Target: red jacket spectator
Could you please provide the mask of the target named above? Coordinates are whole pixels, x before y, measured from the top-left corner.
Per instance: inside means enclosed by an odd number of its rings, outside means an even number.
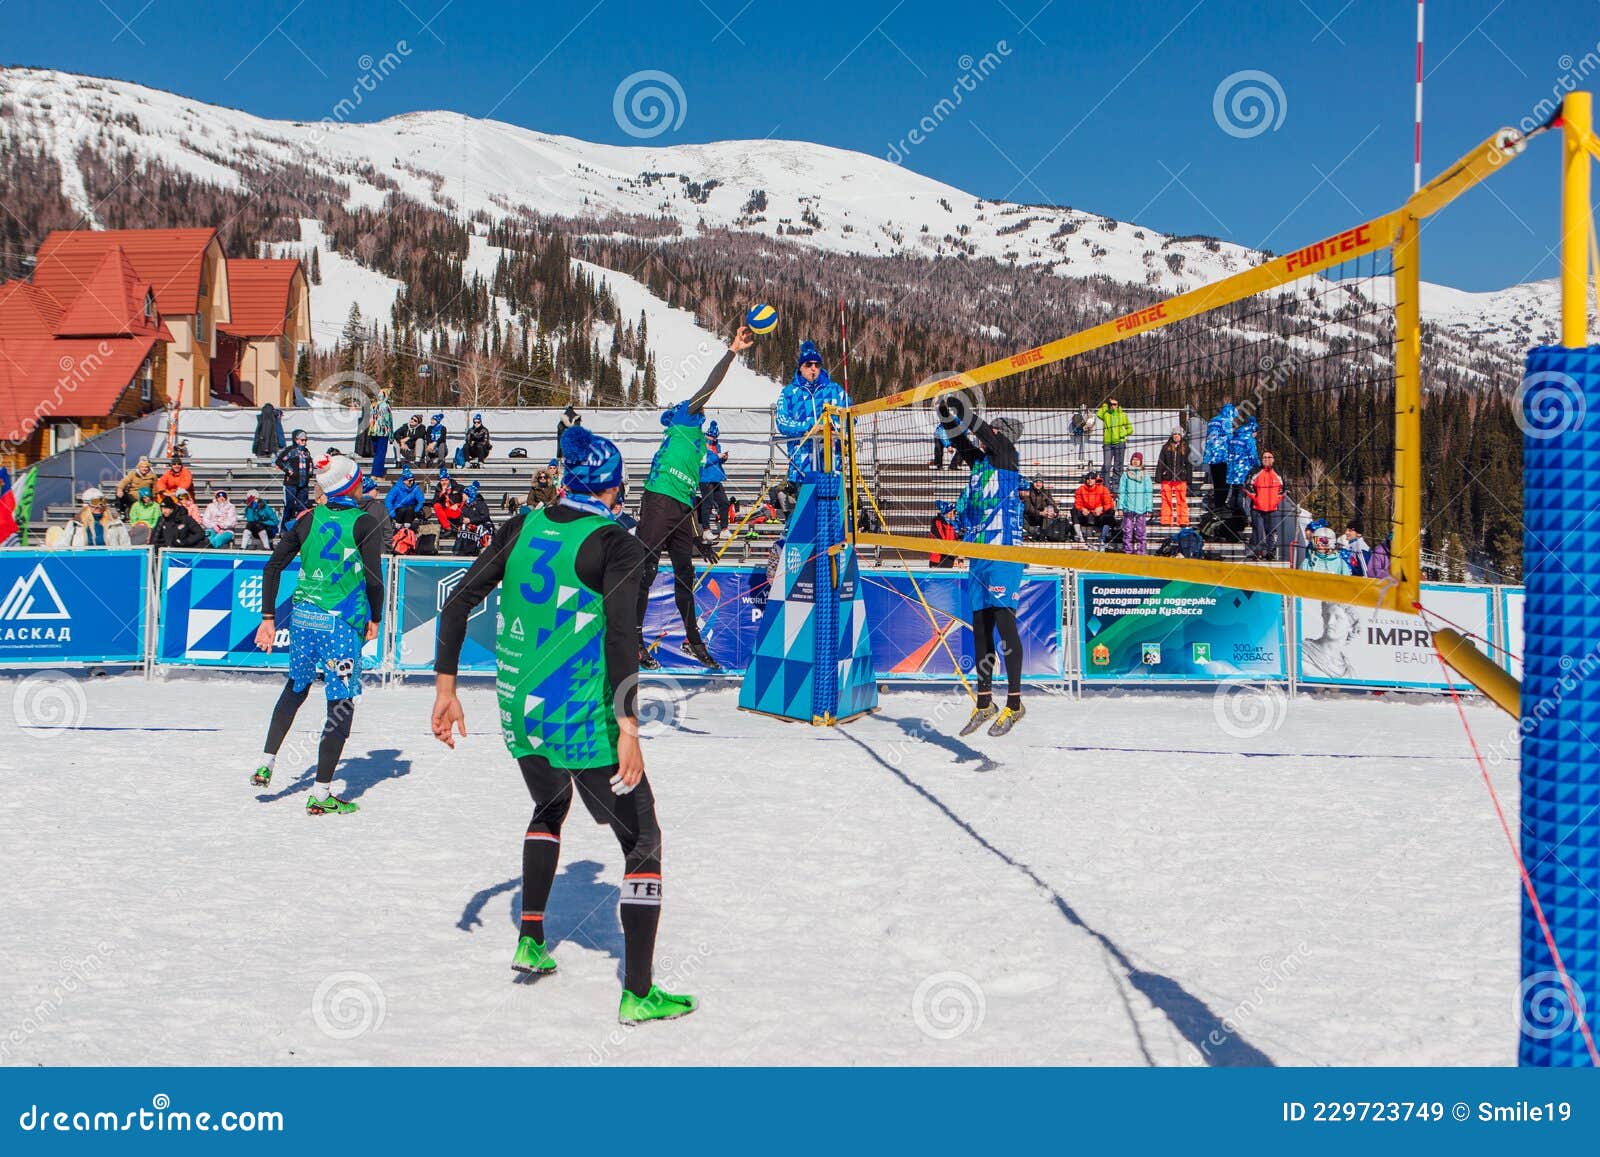
[[[937,539],[944,541],[955,541],[958,537],[955,527],[948,519],[948,514],[954,509],[951,503],[941,501],[939,510],[931,524],[931,534]],[[956,557],[930,553],[929,560],[932,567],[953,567]]]
[[[1253,508],[1258,511],[1277,511],[1284,496],[1284,480],[1272,465],[1264,465],[1251,474],[1245,484],[1246,493],[1250,496]]]
[[[1099,479],[1080,485],[1075,492],[1074,501],[1075,509],[1086,515],[1104,514],[1115,509],[1115,503],[1110,492]]]

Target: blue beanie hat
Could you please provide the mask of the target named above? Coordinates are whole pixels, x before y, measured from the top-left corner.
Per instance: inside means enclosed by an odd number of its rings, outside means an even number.
[[[560,442],[564,463],[563,483],[569,491],[592,494],[621,485],[623,472],[623,460],[617,446],[610,440],[576,424],[562,433]]]
[[[939,501],[937,505],[938,513],[943,514],[952,513],[955,509],[954,503],[947,501]]]
[[[715,437],[719,435],[719,424],[716,420],[712,420],[707,427],[707,432],[710,436]]]
[[[478,497],[480,490],[478,481],[472,481],[464,488],[464,495],[468,501],[474,500]]]
[[[442,422],[444,418],[444,414],[442,413],[436,413],[432,416],[431,421],[436,422]]]
[[[815,362],[822,366],[823,360],[819,350],[814,342],[810,340],[805,340],[801,344],[797,362],[797,369],[808,362]]]
[[[481,422],[482,418],[481,412],[479,413],[474,413],[472,416],[473,421],[477,422]]]
[[[441,466],[438,472],[438,478],[443,480],[451,477],[448,468]]]
[[[361,487],[361,491],[364,495],[372,493],[377,489],[377,485],[376,481],[373,477],[363,474]]]
[[[402,481],[414,481],[414,476],[410,466],[404,466],[401,471],[400,477]]]

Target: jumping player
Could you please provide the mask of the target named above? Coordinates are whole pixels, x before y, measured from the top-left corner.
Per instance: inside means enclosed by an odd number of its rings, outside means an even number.
[[[306,802],[307,815],[346,814],[358,811],[358,805],[339,797],[332,779],[351,731],[356,697],[361,693],[362,646],[378,635],[384,598],[380,564],[383,534],[379,520],[359,505],[362,476],[356,461],[343,455],[324,456],[315,462],[316,481],[327,501],[304,512],[284,531],[264,569],[262,584],[263,619],[254,640],[259,649],[271,653],[276,638],[275,610],[281,572],[297,556],[302,570],[292,598],[290,674],[271,718],[261,762],[250,781],[260,787],[270,783],[277,754],[314,680],[320,675],[324,681],[328,712],[319,747],[315,787]]]
[[[1000,418],[991,423],[984,420],[972,402],[960,395],[947,395],[938,402],[939,421],[955,452],[955,463],[969,467],[969,481],[955,511],[956,527],[964,541],[1008,545],[1022,543],[1022,492],[1028,485],[1020,476],[1016,440],[1021,431],[1014,419]],[[1020,697],[1023,649],[1016,621],[1025,566],[1021,563],[971,558],[966,588],[975,645],[977,705],[960,734],[967,737],[991,719],[988,735],[1005,736],[1026,713]],[[1004,659],[1008,690],[1005,708],[995,708],[990,685],[1001,655]],[[995,648],[996,633],[1000,641],[998,657]]]
[[[562,433],[566,496],[553,506],[530,509],[509,519],[474,563],[441,613],[435,661],[436,695],[430,726],[437,739],[454,748],[454,733],[467,734],[456,688],[459,656],[472,609],[499,587],[496,679],[502,731],[535,804],[523,843],[522,913],[512,969],[535,976],[556,971],[543,920],[557,866],[562,828],[575,790],[597,822],[610,826],[626,856],[619,912],[625,940],[625,976],[618,1017],[624,1023],[679,1017],[695,1011],[696,998],[667,992],[652,983],[653,956],[661,903],[661,837],[638,737],[635,701],[639,647],[637,597],[648,562],[644,548],[613,519],[610,509],[622,483],[623,462],[614,443],[575,425]]]
[[[700,636],[694,598],[696,580],[692,555],[697,551],[709,562],[716,561],[716,553],[702,540],[695,513],[700,487],[701,469],[707,452],[704,408],[724,378],[736,355],[754,344],[752,332],[742,325],[701,389],[688,400],[665,410],[660,418],[666,430],[645,482],[636,535],[647,556],[637,597],[637,620],[641,638],[650,589],[657,572],[661,550],[667,551],[673,568],[675,603],[684,627],[687,652],[711,671],[722,670]],[[640,647],[639,667],[654,670],[661,665],[646,647]]]

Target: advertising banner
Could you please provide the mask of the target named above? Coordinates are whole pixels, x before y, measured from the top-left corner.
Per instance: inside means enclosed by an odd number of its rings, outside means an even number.
[[[9,549],[0,552],[0,667],[93,664],[140,664],[144,663],[149,569],[149,551],[91,549],[52,551]]]
[[[964,673],[971,673],[975,656],[965,597],[967,577],[963,571],[862,568],[859,578],[864,588],[874,667],[879,681],[955,680],[957,662]],[[1064,678],[1065,649],[1062,645],[1063,583],[1059,574],[1032,574],[1025,576],[1018,613],[1018,627],[1024,650],[1024,680],[1059,680]]]
[[[1278,680],[1287,678],[1287,653],[1282,596],[1217,587],[1207,583],[1084,573],[1078,577],[1080,648],[1085,681],[1213,682],[1231,680]]]
[[[701,632],[714,657],[731,673],[747,667],[765,600],[766,576],[762,569],[718,565],[702,578],[695,596]],[[470,566],[471,559],[407,559],[400,564],[398,581],[399,641],[395,670],[432,670],[438,616]],[[671,570],[663,566],[652,587],[642,636],[666,672],[681,674],[703,673],[705,669],[683,651],[684,634],[674,600]],[[463,673],[493,673],[499,592],[495,590],[471,612],[458,670]]]
[[[1505,627],[1503,637],[1497,639],[1497,656],[1510,673],[1520,681],[1522,674],[1522,659],[1524,643],[1524,620],[1525,590],[1521,587],[1502,587],[1500,591],[1502,621]]]
[[[1299,599],[1296,620],[1299,659],[1298,678],[1303,683],[1439,689],[1447,688],[1426,620],[1419,616],[1305,599]],[[1422,584],[1421,597],[1424,608],[1481,637],[1492,638],[1492,588]]]
[[[269,654],[258,649],[253,638],[262,621],[262,576],[269,555],[260,552],[194,551],[164,551],[160,555],[160,609],[156,662],[163,664],[207,667],[287,669],[291,599],[301,571],[296,560],[282,574],[274,616],[277,629],[274,650]],[[384,661],[382,633],[362,650],[364,670],[378,669]],[[386,585],[390,559],[382,559]]]

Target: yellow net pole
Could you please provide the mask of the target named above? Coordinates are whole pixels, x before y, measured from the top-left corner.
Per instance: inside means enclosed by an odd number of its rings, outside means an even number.
[[[1391,575],[1397,586],[1398,609],[1410,613],[1420,602],[1422,516],[1421,418],[1420,219],[1407,215],[1403,220],[1393,255],[1396,325],[1395,357],[1394,494],[1393,535],[1391,546]]]
[[[1563,133],[1561,230],[1562,344],[1570,349],[1587,346],[1588,278],[1588,260],[1589,237],[1592,226],[1590,156],[1588,143],[1592,138],[1592,98],[1588,92],[1572,92],[1564,98],[1562,108]]]

